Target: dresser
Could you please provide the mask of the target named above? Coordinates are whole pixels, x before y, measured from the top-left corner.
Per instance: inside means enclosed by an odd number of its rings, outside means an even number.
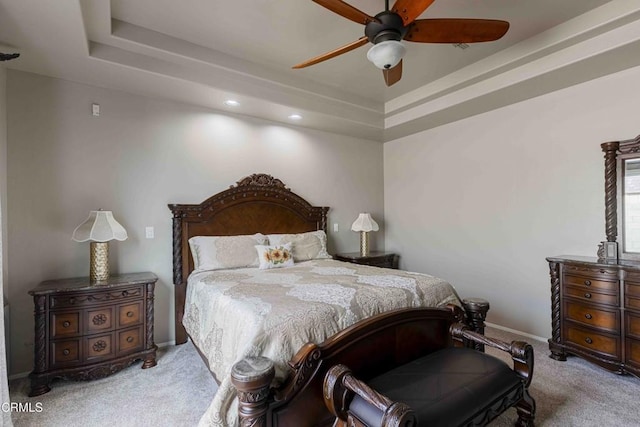
[[[640,377],[640,262],[628,261],[604,262],[592,257],[559,256],[546,258],[549,264],[551,281],[552,321],[552,338],[548,341],[552,359],[565,361],[567,354],[576,355],[617,373],[630,373]]]
[[[334,259],[347,262],[364,265],[396,269],[398,268],[398,261],[399,257],[396,253],[375,251],[371,251],[368,255],[362,256],[360,252],[344,253],[334,255]]]
[[[31,384],[30,396],[36,396],[49,392],[49,382],[55,378],[85,380],[101,378],[116,372],[139,360],[143,360],[142,369],[156,366],[156,346],[154,342],[154,288],[158,277],[149,272],[118,275],[98,284],[91,284],[88,277],[45,281],[28,293],[33,296],[35,312],[34,371],[30,374]]]

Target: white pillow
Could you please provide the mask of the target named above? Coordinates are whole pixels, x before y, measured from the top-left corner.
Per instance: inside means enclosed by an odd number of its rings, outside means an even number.
[[[267,236],[270,245],[282,245],[286,243],[292,243],[293,255],[294,260],[297,262],[315,259],[326,259],[333,258],[328,253],[326,247],[327,236],[323,230],[296,234],[272,234]]]
[[[294,266],[294,261],[291,249],[291,242],[283,245],[273,245],[269,246],[263,245],[256,245],[255,248],[257,252],[259,260],[259,269],[268,269]]]
[[[265,235],[259,233],[252,235],[228,236],[196,236],[189,239],[189,244],[194,262],[194,271],[201,271],[231,268],[250,267],[258,267],[259,263],[255,248],[256,244],[262,245],[267,243],[267,239]]]

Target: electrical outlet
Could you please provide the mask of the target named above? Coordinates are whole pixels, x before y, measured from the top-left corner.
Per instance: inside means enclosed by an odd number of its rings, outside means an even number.
[[[153,239],[154,237],[154,227],[149,226],[145,228],[145,237],[148,239]]]
[[[334,223],[333,226],[333,231],[335,232],[339,232],[339,225],[338,223]]]
[[[100,114],[100,105],[95,103],[93,103],[92,106],[92,115],[96,117],[98,117]]]

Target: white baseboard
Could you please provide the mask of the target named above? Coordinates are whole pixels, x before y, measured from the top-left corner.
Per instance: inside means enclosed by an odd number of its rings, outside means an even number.
[[[10,382],[12,380],[24,378],[28,376],[30,372],[21,372],[23,373],[19,373],[11,375],[8,378]]]
[[[548,340],[549,339],[541,337],[531,334],[527,333],[517,330],[499,325],[488,322],[485,322],[486,325],[494,328],[497,329],[513,333],[527,337],[541,342],[545,342],[545,344]]]

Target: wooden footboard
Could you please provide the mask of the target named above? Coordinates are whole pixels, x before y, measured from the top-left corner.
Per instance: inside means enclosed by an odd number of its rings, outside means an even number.
[[[386,371],[391,367],[403,364],[441,348],[449,341],[448,326],[453,320],[463,320],[475,330],[483,329],[488,303],[480,304],[483,311],[482,316],[468,309],[478,310],[477,299],[472,307],[468,307],[466,316],[459,307],[406,309],[388,312],[360,322],[338,333],[321,344],[307,344],[290,360],[290,374],[286,382],[278,388],[269,387],[274,375],[273,362],[263,357],[244,359],[233,366],[232,381],[238,392],[240,426],[290,426],[295,427],[331,425],[334,418],[326,408],[322,394],[323,380],[327,370],[334,365],[340,363],[351,367],[355,375],[365,381]],[[478,324],[479,317],[483,321]]]

